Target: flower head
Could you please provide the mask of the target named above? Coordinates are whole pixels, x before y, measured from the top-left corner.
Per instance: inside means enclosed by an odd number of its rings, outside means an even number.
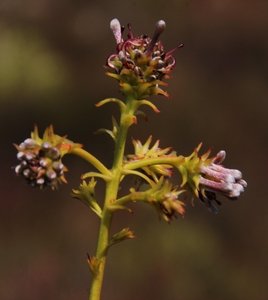
[[[120,85],[121,90],[124,94],[133,96],[137,99],[142,99],[151,95],[161,94],[166,96],[169,95],[158,86],[167,85],[162,81],[168,78],[171,71],[175,65],[175,59],[172,54],[174,50],[166,52],[159,38],[159,37],[166,27],[165,21],[161,20],[156,23],[155,31],[152,38],[145,35],[134,37],[130,25],[128,25],[128,33],[126,41],[123,38],[123,29],[117,19],[113,19],[110,24],[111,29],[114,35],[117,44],[116,53],[110,55],[107,61],[107,66],[109,70],[108,75],[118,80]]]
[[[173,187],[171,183],[167,180],[161,180],[164,178],[161,178],[159,182],[163,182],[161,188],[158,193],[157,192],[155,196],[151,202],[155,207],[159,214],[159,216],[167,222],[169,222],[173,219],[177,217],[179,215],[184,216],[185,212],[185,204],[180,200],[179,199],[180,194],[181,194],[185,191],[183,190],[179,190],[175,187]]]
[[[203,202],[214,212],[218,212],[218,207],[221,203],[218,199],[218,195],[222,195],[230,199],[237,199],[247,186],[246,180],[242,179],[242,174],[239,170],[226,168],[222,164],[226,155],[225,151],[219,151],[215,157],[209,158],[210,151],[200,156],[199,153],[201,147],[201,143],[190,156],[185,158],[185,160],[183,164],[179,166],[179,171],[181,172],[183,180],[182,185],[183,186],[187,184],[197,197]]]
[[[167,179],[162,176],[158,181],[153,183],[150,188],[144,191],[136,191],[134,188],[130,189],[133,201],[137,201],[137,199],[142,200],[142,201],[151,205],[155,208],[160,218],[168,222],[172,221],[175,218],[179,215],[183,216],[185,212],[185,205],[180,199],[180,195],[185,191],[180,189],[175,186]]]
[[[247,182],[242,178],[242,174],[239,170],[233,169],[229,169],[221,165],[224,160],[226,156],[226,152],[222,150],[214,157],[212,162],[206,166],[202,166],[200,169],[201,174],[199,183],[200,185],[199,197],[201,201],[205,202],[212,211],[217,212],[217,204],[220,205],[220,203],[217,198],[217,194],[221,194],[226,197],[230,199],[237,199],[247,186]]]
[[[158,140],[150,147],[152,141],[152,137],[151,135],[143,145],[140,140],[133,140],[134,150],[134,154],[131,154],[127,155],[127,160],[130,161],[136,161],[144,159],[157,158],[171,156],[176,156],[176,154],[173,150],[172,152],[170,147],[164,148],[163,149],[159,147],[159,140]],[[143,168],[142,168],[145,173],[151,177],[156,181],[158,180],[158,176],[170,177],[172,174],[172,166],[164,164],[158,164],[160,165],[155,164],[157,165],[150,165]]]
[[[53,189],[57,187],[59,183],[66,182],[64,175],[67,169],[60,159],[74,147],[82,147],[78,144],[75,144],[69,140],[54,134],[53,127],[51,126],[46,129],[42,138],[40,138],[36,126],[29,139],[28,138],[18,145],[14,145],[18,151],[17,156],[19,163],[15,168],[16,174],[23,176],[30,185],[34,187],[39,187],[41,188],[49,186]]]

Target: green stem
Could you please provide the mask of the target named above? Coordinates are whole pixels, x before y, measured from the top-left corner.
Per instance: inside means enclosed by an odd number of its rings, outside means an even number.
[[[182,156],[165,156],[167,157],[152,158],[144,159],[127,163],[124,167],[125,170],[134,170],[149,166],[154,165],[163,164],[167,165],[171,165],[175,167],[178,167],[183,161],[184,163],[184,157]]]
[[[116,205],[121,205],[123,206],[132,201],[145,201],[148,195],[148,192],[144,191],[146,192],[134,192],[120,198],[116,201]]]
[[[138,171],[134,170],[124,170],[123,174],[126,175],[135,175],[143,179],[150,185],[154,184],[153,183],[153,182],[149,177],[142,173]]]
[[[118,132],[115,143],[115,149],[113,165],[111,171],[109,171],[111,175],[111,180],[107,182],[106,187],[106,191],[102,217],[99,230],[99,235],[96,253],[95,257],[98,263],[98,267],[93,275],[89,297],[89,300],[100,300],[102,286],[109,244],[109,235],[110,227],[112,219],[112,211],[108,207],[116,200],[118,192],[121,177],[123,173],[122,171],[125,146],[127,135],[128,129],[133,122],[133,118],[135,111],[135,100],[129,99],[127,104],[125,108],[121,113],[120,124]]]
[[[73,148],[70,153],[78,156],[82,158],[91,164],[100,172],[104,175],[109,176],[111,175],[111,173],[97,158],[87,151],[81,148]]]

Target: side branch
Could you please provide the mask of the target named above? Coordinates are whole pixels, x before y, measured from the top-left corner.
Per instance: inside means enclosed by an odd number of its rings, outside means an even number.
[[[183,156],[167,156],[165,157],[151,158],[134,161],[129,162],[124,165],[124,170],[134,170],[150,166],[155,165],[162,165],[160,164],[170,165],[178,168],[184,161],[185,157]]]
[[[125,175],[134,175],[139,177],[143,179],[151,186],[153,185],[151,184],[155,183],[147,176],[141,172],[134,170],[126,170],[122,173]]]
[[[101,173],[106,176],[110,177],[111,175],[111,174],[110,170],[105,167],[95,156],[85,150],[81,148],[73,148],[70,153],[78,156],[82,158],[91,164]]]

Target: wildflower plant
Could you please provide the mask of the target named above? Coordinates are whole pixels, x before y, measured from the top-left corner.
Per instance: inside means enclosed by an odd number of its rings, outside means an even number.
[[[19,162],[15,169],[16,174],[21,175],[33,187],[57,189],[60,183],[66,183],[65,174],[68,168],[61,162],[65,155],[75,155],[87,161],[90,166],[89,171],[81,176],[82,181],[79,187],[72,190],[72,196],[82,201],[95,213],[100,220],[99,235],[95,255],[88,256],[88,262],[92,275],[91,286],[89,294],[89,300],[99,300],[100,298],[105,266],[109,249],[112,245],[134,237],[134,232],[127,227],[116,233],[110,233],[111,221],[119,210],[129,210],[128,203],[146,203],[156,210],[161,219],[167,222],[185,214],[185,204],[186,194],[202,202],[213,212],[217,212],[220,204],[218,196],[222,195],[231,200],[237,199],[244,190],[247,184],[240,171],[224,167],[223,162],[226,155],[225,151],[219,151],[215,156],[211,156],[210,151],[201,154],[201,144],[188,156],[184,156],[173,151],[171,147],[161,148],[159,140],[153,141],[152,135],[144,142],[137,139],[133,140],[133,152],[128,154],[124,152],[129,128],[137,122],[137,116],[144,106],[150,107],[154,112],[159,113],[158,109],[151,97],[157,95],[168,97],[166,82],[175,66],[174,53],[182,44],[170,51],[166,51],[159,37],[166,27],[165,22],[161,20],[156,23],[155,31],[151,39],[148,35],[134,36],[129,24],[126,38],[123,37],[124,29],[116,18],[109,23],[116,42],[115,52],[110,55],[106,62],[106,74],[117,81],[125,99],[108,98],[98,102],[95,106],[100,107],[108,103],[114,103],[118,105],[120,112],[119,121],[112,117],[112,129],[101,129],[111,136],[115,144],[113,161],[111,167],[106,166],[92,154],[84,149],[81,144],[72,142],[64,136],[60,136],[54,133],[52,126],[47,128],[41,138],[36,127],[29,138],[15,146],[18,152],[17,157]],[[96,185],[102,179],[105,184],[105,196],[104,201],[98,200],[95,191]],[[124,183],[124,179],[130,175],[138,178],[128,192],[121,188]],[[174,185],[172,177],[176,173],[181,174],[181,181]]]

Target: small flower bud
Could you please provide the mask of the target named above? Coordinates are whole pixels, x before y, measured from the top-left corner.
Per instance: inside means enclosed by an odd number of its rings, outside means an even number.
[[[47,150],[47,154],[46,152],[47,157],[48,157],[53,160],[56,160],[60,158],[60,152],[56,147],[52,147],[48,149]]]
[[[55,171],[62,171],[64,169],[64,165],[60,162],[56,161],[57,162],[53,162],[52,166]]]
[[[40,166],[44,168],[46,168],[50,163],[50,159],[46,158],[41,158],[39,161]]]
[[[21,165],[17,165],[15,168],[15,172],[18,176],[19,175],[22,169],[22,166]]]
[[[44,178],[40,178],[36,180],[37,185],[43,185],[45,182]]]
[[[56,172],[50,169],[50,171],[49,169],[46,173],[46,177],[47,176],[49,180],[54,180],[57,176]]]
[[[48,142],[44,142],[44,144],[43,142],[41,146],[43,150],[47,150],[51,148],[53,146]]]
[[[29,148],[27,149],[34,148],[36,145],[36,143],[33,139],[29,138],[27,139],[23,142],[23,146]]]
[[[34,157],[34,155],[30,153],[26,153],[25,155],[25,159],[28,161],[32,161]]]
[[[17,158],[18,160],[22,160],[24,158],[25,154],[22,152],[18,152],[17,154]]]
[[[27,178],[29,178],[31,173],[30,169],[26,169],[23,171],[23,175]]]

